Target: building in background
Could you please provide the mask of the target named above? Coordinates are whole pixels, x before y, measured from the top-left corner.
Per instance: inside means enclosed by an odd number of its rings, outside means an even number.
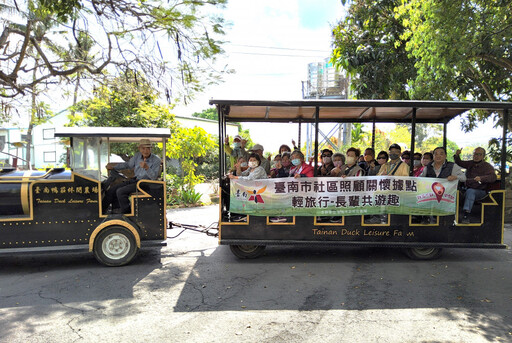
[[[69,121],[67,111],[62,111],[43,124],[33,127],[33,142],[31,147],[31,168],[39,169],[43,169],[51,167],[65,167],[66,163],[67,145],[59,138],[54,138],[54,133],[56,128],[65,126]],[[13,167],[16,164],[14,160],[18,156],[17,168],[22,169],[29,169],[26,159],[26,128],[16,128],[0,128],[0,169]],[[191,128],[200,127],[210,134],[218,135],[218,122],[213,120],[191,117],[179,116],[175,116],[177,122],[184,127]],[[238,134],[238,124],[229,123],[226,129],[228,135],[233,136]]]
[[[332,65],[330,58],[326,58],[321,62],[309,63],[307,68],[308,72],[306,81],[302,81],[302,99],[351,99],[350,88],[350,78],[348,74],[345,70],[339,70]],[[323,130],[319,129],[320,139],[319,146],[323,145],[335,151],[339,151],[342,146],[351,146],[351,135],[352,123],[333,123],[333,125],[329,125],[326,130],[323,123],[322,125]],[[313,155],[314,149],[314,124],[308,123],[306,127],[306,155],[309,157]],[[331,137],[336,137],[336,144],[332,141]]]
[[[344,70],[337,70],[330,61],[330,58],[326,58],[321,62],[309,63],[307,80],[302,82],[302,99],[350,99],[350,92],[349,88],[350,84],[350,78]]]

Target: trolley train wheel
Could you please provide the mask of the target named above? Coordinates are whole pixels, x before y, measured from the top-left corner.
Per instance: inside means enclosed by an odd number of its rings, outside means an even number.
[[[230,245],[231,252],[237,257],[241,259],[253,259],[258,257],[262,255],[265,248],[265,246],[251,245]]]
[[[432,260],[437,258],[441,255],[442,249],[443,248],[426,247],[428,248],[406,248],[404,251],[407,256],[412,259],[417,260]]]
[[[94,242],[94,249],[93,249],[95,258],[101,263],[108,266],[121,266],[130,263],[138,252],[135,239],[132,233],[125,228],[118,226],[112,226],[104,229],[100,232]]]

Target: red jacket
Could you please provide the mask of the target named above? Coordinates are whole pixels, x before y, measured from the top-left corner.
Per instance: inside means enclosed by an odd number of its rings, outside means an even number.
[[[290,171],[290,177],[293,177],[295,174],[300,173],[301,177],[313,177],[314,175],[314,168],[309,165],[305,163],[302,163],[302,164],[296,167],[293,167]]]

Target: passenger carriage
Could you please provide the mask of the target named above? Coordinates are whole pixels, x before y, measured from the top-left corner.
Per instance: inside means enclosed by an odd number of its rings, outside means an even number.
[[[403,248],[410,258],[427,259],[438,257],[442,248],[503,248],[505,193],[505,176],[506,156],[503,152],[499,174],[502,179],[489,188],[488,196],[476,204],[480,219],[467,225],[461,223],[462,194],[457,190],[453,199],[454,209],[451,213],[435,216],[428,224],[414,222],[414,204],[411,214],[394,214],[384,213],[385,219],[381,224],[369,224],[364,215],[356,215],[330,211],[330,215],[339,215],[343,217],[339,223],[321,222],[318,216],[303,213],[293,216],[287,222],[272,223],[271,214],[266,214],[262,203],[260,212],[254,210],[241,222],[230,221],[227,197],[236,200],[238,195],[230,192],[229,183],[223,182],[228,169],[225,159],[221,158],[219,176],[222,187],[219,214],[219,244],[230,246],[233,253],[240,258],[253,258],[259,256],[267,245],[348,246],[370,246]],[[223,143],[226,133],[226,122],[284,123],[296,123],[300,124],[313,123],[315,140],[314,153],[318,157],[319,123],[371,123],[373,127],[372,143],[375,141],[375,127],[377,123],[407,123],[412,125],[410,147],[412,157],[414,153],[416,123],[437,123],[443,125],[443,142],[446,147],[447,123],[465,112],[474,109],[496,111],[503,115],[503,137],[505,138],[512,103],[498,102],[393,101],[377,100],[325,100],[269,101],[213,100],[209,102],[217,107],[219,119],[219,156],[225,155]],[[507,151],[504,138],[501,151]],[[276,187],[271,184],[266,183],[265,187]]]

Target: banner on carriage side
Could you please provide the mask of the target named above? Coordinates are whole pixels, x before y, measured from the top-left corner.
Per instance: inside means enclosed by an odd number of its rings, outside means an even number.
[[[370,176],[355,178],[338,178],[332,177],[263,179],[250,181],[246,180],[231,180],[230,191],[230,212],[260,216],[339,216],[385,214],[423,215],[442,216],[455,214],[456,204],[457,181],[449,181],[445,179],[414,177],[380,176]]]

